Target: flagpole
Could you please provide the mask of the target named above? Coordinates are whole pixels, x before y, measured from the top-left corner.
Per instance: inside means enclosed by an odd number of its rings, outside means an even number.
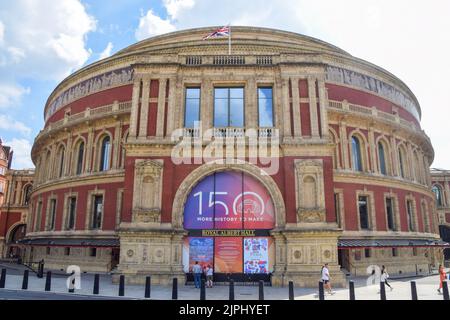
[[[229,25],[229,39],[228,43],[229,47],[229,55],[231,55],[231,25]]]

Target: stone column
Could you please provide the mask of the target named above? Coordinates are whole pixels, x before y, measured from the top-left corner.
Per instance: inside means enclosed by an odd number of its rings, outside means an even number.
[[[132,106],[130,118],[130,125],[129,136],[135,138],[137,135],[137,123],[139,107],[141,78],[135,79],[133,86],[132,101]]]
[[[65,162],[64,167],[64,176],[69,176],[71,173],[71,162],[73,150],[72,145],[72,134],[73,133],[69,132],[67,142],[65,153],[65,157],[64,162]]]
[[[283,133],[284,137],[291,136],[291,114],[289,94],[289,79],[284,77],[279,80],[277,87],[279,90],[278,95],[281,102],[280,104],[281,108],[277,108],[282,112],[283,122]]]
[[[308,91],[310,103],[309,104],[310,112],[311,128],[311,132],[312,138],[319,138],[318,118],[317,109],[316,87],[315,82],[316,84],[316,79],[312,77],[308,77]]]
[[[259,128],[258,111],[257,86],[255,78],[251,77],[247,82],[245,90],[245,104],[244,108],[245,112],[245,120],[244,118],[246,128]]]
[[[89,128],[87,141],[86,148],[85,146],[87,153],[86,151],[86,156],[85,171],[83,172],[87,172],[94,171],[93,168],[91,169],[91,163],[93,167],[96,164],[92,164],[92,159],[95,159],[94,155],[93,157],[94,149],[93,143],[94,137],[94,128]]]
[[[183,106],[179,106],[176,111],[176,104],[175,100],[176,94],[176,77],[170,77],[169,80],[169,90],[168,105],[167,124],[167,128],[166,132],[169,137],[172,133],[175,128],[174,126],[175,120],[175,114],[180,114]]]
[[[201,105],[200,116],[202,124],[202,132],[208,129],[213,127],[213,118],[214,114],[213,105],[213,90],[211,80],[207,79],[202,82],[201,87]]]
[[[114,142],[112,162],[112,169],[118,169],[120,161],[120,153],[122,135],[122,131],[123,121],[118,121],[115,126],[114,137]]]
[[[393,175],[398,176],[400,176],[399,164],[398,155],[398,151],[396,143],[395,134],[395,132],[392,132],[390,140],[391,140],[391,146],[390,151],[391,149],[392,168]]]
[[[339,124],[341,145],[341,150],[342,154],[343,162],[342,164],[343,168],[347,170],[351,168],[349,156],[349,144],[347,132],[346,123],[345,121],[341,121]]]
[[[301,126],[300,105],[299,84],[299,78],[292,78],[291,81],[292,91],[293,119],[294,133],[294,137],[299,137],[302,135],[301,132]]]
[[[150,81],[150,77],[146,76],[143,80],[142,98],[141,109],[140,117],[139,132],[139,138],[144,138],[144,140],[147,136],[147,130],[149,111],[149,103]]]
[[[165,78],[160,78],[159,81],[159,89],[158,104],[157,117],[156,132],[156,136],[162,138],[164,134],[164,125],[165,125],[164,121],[165,111],[166,95],[167,79]]]
[[[320,105],[321,125],[321,132],[322,138],[327,139],[328,137],[328,101],[326,91],[325,82],[323,77],[322,77],[318,79],[319,101]]]
[[[368,133],[368,138],[369,148],[371,156],[371,172],[375,173],[376,172],[380,173],[380,169],[378,168],[376,155],[377,149],[375,143],[374,129],[371,125],[368,129],[369,135]]]

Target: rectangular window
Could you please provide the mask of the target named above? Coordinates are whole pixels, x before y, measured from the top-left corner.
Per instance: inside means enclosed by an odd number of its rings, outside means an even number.
[[[393,257],[397,257],[398,256],[398,252],[397,248],[392,248],[392,255]]]
[[[97,248],[90,248],[89,251],[89,256],[92,257],[96,257],[97,255]]]
[[[4,193],[4,186],[3,182],[0,182],[0,193]]]
[[[392,198],[386,198],[386,206],[387,224],[388,230],[393,231],[395,230],[394,221],[394,213],[393,202]]]
[[[367,248],[364,250],[365,254],[365,258],[370,258],[371,256],[371,249]]]
[[[92,220],[92,229],[99,229],[101,228],[101,224],[103,208],[103,196],[101,195],[98,195],[94,196]]]
[[[368,197],[366,196],[359,196],[358,199],[359,214],[360,220],[360,228],[363,229],[369,229],[369,225],[368,208]]]
[[[70,254],[70,247],[66,247],[64,250],[64,254],[67,256],[71,255]]]
[[[273,106],[272,87],[258,87],[258,101],[259,123],[259,127],[273,127]]]
[[[214,88],[214,127],[244,127],[244,88],[239,87],[229,88],[225,88],[222,87],[218,88]]]
[[[408,223],[409,231],[414,231],[413,211],[412,205],[413,205],[411,200],[408,200],[407,203],[407,209]]]
[[[69,200],[68,214],[67,227],[68,230],[72,230],[75,228],[76,210],[76,197],[70,197]]]
[[[50,201],[49,222],[48,229],[50,230],[54,230],[55,228],[56,210],[56,199],[51,199]]]
[[[413,254],[413,256],[417,256],[418,252],[417,254],[417,248],[415,247],[412,248]]]
[[[187,128],[193,128],[196,121],[200,121],[200,88],[186,88],[185,107],[185,115],[184,126]]]
[[[51,248],[50,247],[46,247],[46,254],[49,255],[51,254]]]

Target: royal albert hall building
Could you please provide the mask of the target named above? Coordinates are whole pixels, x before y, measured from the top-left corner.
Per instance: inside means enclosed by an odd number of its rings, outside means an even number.
[[[263,28],[233,27],[231,55],[227,38],[201,40],[213,27],[180,31],[144,40],[72,74],[59,84],[49,97],[44,109],[45,126],[36,138],[31,152],[36,170],[26,237],[24,241],[28,262],[44,259],[46,268],[63,269],[70,265],[79,265],[82,271],[123,273],[128,283],[142,283],[149,274],[155,283],[168,284],[173,277],[190,280],[189,271],[195,261],[214,266],[216,281],[253,281],[262,279],[281,286],[291,280],[301,286],[316,286],[322,265],[328,262],[335,285],[345,284],[345,274],[364,275],[369,265],[386,265],[391,273],[424,273],[441,263],[443,242],[439,237],[435,200],[431,187],[429,167],[435,157],[431,142],[420,126],[421,110],[417,99],[405,83],[387,71],[323,41],[295,33]]]

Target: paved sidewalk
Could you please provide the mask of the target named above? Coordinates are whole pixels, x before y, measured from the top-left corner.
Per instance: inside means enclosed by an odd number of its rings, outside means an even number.
[[[425,277],[410,279],[393,280],[389,282],[394,288],[393,292],[386,286],[386,295],[388,300],[411,300],[410,280],[416,281],[419,300],[442,300],[443,296],[438,294],[439,276],[433,275]],[[352,278],[355,283],[355,293],[356,299],[365,300],[380,300],[379,285],[366,286],[366,278]],[[5,289],[14,290],[21,290],[23,274],[21,267],[12,265],[8,268]],[[110,274],[101,274],[100,279],[100,295],[107,297],[118,297],[118,284],[112,284]],[[235,286],[235,300],[258,300],[258,286]],[[190,286],[184,286],[183,282],[179,280],[178,300],[199,300],[200,290]],[[264,287],[265,300],[279,300],[288,299],[288,286],[282,288],[278,287]],[[227,285],[206,289],[206,300],[228,300],[229,290]],[[76,290],[76,294],[92,296],[94,274],[81,274],[81,290]],[[51,292],[56,293],[67,293],[66,281],[68,276],[60,274],[53,274]],[[171,286],[151,286],[151,299],[161,299],[166,300],[171,299],[172,290]],[[296,300],[318,300],[316,288],[295,288],[294,293]],[[144,299],[144,285],[125,285],[125,296],[129,298]],[[44,291],[45,283],[45,277],[39,280],[34,273],[30,272],[28,291]],[[349,300],[349,289],[336,288],[334,296],[326,294],[325,300]],[[0,268],[5,267],[0,264]]]

